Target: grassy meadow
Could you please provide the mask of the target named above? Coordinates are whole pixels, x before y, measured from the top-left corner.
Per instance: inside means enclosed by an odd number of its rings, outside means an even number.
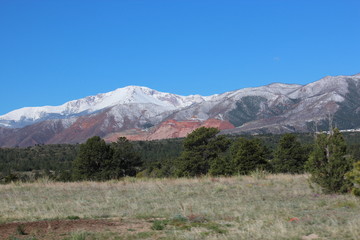
[[[0,225],[19,222],[79,219],[104,219],[121,222],[125,226],[121,230],[109,227],[100,230],[76,229],[63,234],[60,239],[306,239],[360,239],[360,199],[350,195],[324,195],[309,187],[306,175],[262,175],[258,173],[251,176],[244,176],[213,178],[209,177],[189,179],[184,178],[174,179],[140,179],[128,178],[120,181],[60,183],[43,180],[33,183],[14,183],[0,186]],[[18,231],[7,239],[49,239],[49,234],[38,235],[34,232],[30,232],[25,236],[20,236]]]

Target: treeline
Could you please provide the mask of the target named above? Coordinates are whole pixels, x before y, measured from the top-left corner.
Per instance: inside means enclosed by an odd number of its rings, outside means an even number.
[[[80,148],[82,144],[55,144],[53,145],[40,145],[24,148],[0,148],[0,183],[9,182],[17,180],[26,181],[36,180],[37,178],[48,177],[56,181],[68,181],[72,180],[72,171],[74,161],[79,153]],[[182,150],[182,139],[164,139],[166,140],[144,141],[137,141],[131,142],[134,150],[140,157],[142,165],[140,169],[150,169],[157,165],[157,163],[178,157]]]
[[[220,132],[215,128],[208,128],[202,127],[195,130],[184,139],[183,144],[184,148],[179,157],[175,159],[163,162],[157,170],[156,174],[163,176],[191,177],[204,175],[221,176],[228,176],[236,174],[243,175],[249,174],[253,171],[269,171],[273,173],[302,173],[306,172],[310,174],[310,182],[318,187],[325,193],[345,193],[352,190],[355,195],[360,195],[360,161],[356,161],[347,151],[347,144],[342,134],[338,129],[331,129],[329,134],[324,133],[315,135],[313,145],[304,145],[299,142],[295,135],[289,134],[282,135],[275,149],[272,152],[259,138],[249,139],[240,137],[232,140],[223,135],[216,135]],[[150,172],[145,172],[145,174],[152,174],[154,169]]]
[[[184,139],[171,139],[167,140],[130,142],[125,138],[119,138],[116,143],[107,144],[99,137],[89,138],[86,143],[73,145],[66,144],[48,145],[41,145],[25,148],[0,148],[0,182],[8,182],[18,180],[28,181],[45,176],[60,181],[97,180],[119,179],[125,176],[148,177],[188,177],[206,175],[217,176],[221,175],[248,174],[253,171],[257,170],[275,173],[297,173],[310,172],[317,163],[309,164],[309,159],[314,159],[315,149],[319,157],[322,150],[317,149],[319,136],[314,138],[314,134],[294,134],[274,135],[270,134],[255,136],[230,136],[218,135],[218,130],[213,128],[199,128]],[[360,134],[354,133],[345,134],[346,143],[341,133],[344,148],[339,152],[348,159],[351,155],[351,160],[345,170],[349,171],[352,163],[360,160]]]
[[[260,138],[243,138],[245,137],[232,138],[222,135],[217,135],[219,131],[214,128],[205,128],[204,127],[196,130],[190,134],[184,139],[183,144],[184,148],[179,157],[160,162],[158,162],[156,167],[143,170],[140,174],[147,176],[170,177],[174,176],[179,177],[191,177],[204,175],[208,174],[214,176],[239,174],[244,175],[256,170],[262,170],[274,173],[300,173],[304,172],[304,165],[308,158],[311,150],[311,146],[307,144],[303,144],[298,141],[295,135],[287,134],[281,136],[278,143],[274,149],[270,148]]]
[[[53,171],[70,170],[73,162],[77,155],[79,150],[80,144],[54,144],[52,145],[36,145],[31,147],[21,148],[0,148],[0,173],[5,173],[13,171],[18,171],[16,172],[39,170]],[[145,163],[149,162],[153,162],[171,157],[175,157],[179,155],[182,149],[182,139],[165,139],[167,140],[145,141],[138,141],[132,142],[136,150],[144,161]]]
[[[72,166],[72,162],[76,157],[78,152],[79,144],[74,145],[66,144],[56,144],[54,145],[37,145],[32,147],[22,148],[0,148],[0,170],[2,174],[13,172],[22,172],[38,170],[55,171],[69,170]]]

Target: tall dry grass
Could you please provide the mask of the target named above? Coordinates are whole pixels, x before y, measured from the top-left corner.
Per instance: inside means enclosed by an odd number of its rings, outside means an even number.
[[[311,239],[360,239],[360,200],[350,195],[322,195],[309,188],[306,175],[270,175],[263,179],[247,176],[223,178],[167,179],[125,179],[121,181],[64,183],[44,181],[40,181],[36,183],[16,183],[0,186],[0,222],[21,221],[29,221],[45,219],[64,218],[71,216],[78,216],[82,218],[122,218],[129,219],[133,218],[148,219],[155,218],[170,219],[180,215],[185,217],[198,216],[225,230],[223,231],[210,231],[206,228],[199,226],[194,226],[189,229],[181,229],[169,225],[161,234],[170,239]]]

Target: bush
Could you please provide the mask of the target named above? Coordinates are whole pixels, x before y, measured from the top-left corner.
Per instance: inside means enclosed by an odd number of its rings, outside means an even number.
[[[306,170],[311,174],[310,181],[320,186],[323,192],[328,193],[343,193],[348,192],[351,188],[351,182],[344,177],[346,173],[351,170],[353,160],[346,156],[346,144],[342,135],[338,129],[334,129],[332,133],[328,135],[326,134],[320,134],[316,136],[316,139],[314,149],[310,155],[309,159],[306,163]]]
[[[151,229],[154,230],[161,230],[165,229],[167,222],[166,220],[155,220],[152,225]]]
[[[353,184],[352,191],[354,195],[359,196],[360,196],[360,161],[354,164],[354,169],[346,174],[347,179],[349,179]]]
[[[2,182],[7,183],[15,182],[20,180],[19,176],[17,174],[11,173],[9,175],[5,176],[2,180]]]

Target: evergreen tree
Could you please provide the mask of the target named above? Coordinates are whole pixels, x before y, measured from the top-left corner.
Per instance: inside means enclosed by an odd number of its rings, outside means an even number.
[[[296,136],[292,134],[284,134],[281,138],[274,153],[274,159],[271,161],[273,170],[274,172],[283,173],[300,173],[304,171],[304,165],[308,158],[306,150],[296,138]]]
[[[352,159],[347,157],[346,156],[346,144],[342,135],[338,129],[334,129],[329,135],[325,134],[321,134],[317,135],[314,148],[306,164],[306,169],[311,175],[310,180],[320,186],[325,193],[343,193],[348,191],[351,187],[351,182],[343,176],[352,168]]]
[[[104,178],[111,179],[115,179],[126,176],[135,176],[138,170],[142,163],[139,154],[135,150],[133,144],[129,140],[124,137],[120,137],[116,142],[111,144],[112,153],[112,157],[105,163],[105,167],[103,173]]]
[[[353,194],[357,196],[360,196],[360,161],[359,161],[354,164],[354,168],[349,172],[346,174],[346,178],[350,180],[353,184],[352,189]]]
[[[221,154],[213,160],[210,164],[209,174],[213,176],[229,176],[233,174],[233,170],[231,164],[231,160],[229,156],[229,154]]]
[[[262,143],[259,139],[252,139],[238,138],[232,145],[230,148],[230,153],[232,161],[233,173],[247,174],[254,170],[258,169],[262,169],[266,168],[267,164],[266,156],[268,155],[268,151],[266,147]]]
[[[106,144],[104,140],[97,136],[88,139],[85,143],[80,145],[80,148],[77,156],[73,164],[73,180],[103,180],[103,176],[102,171],[105,167],[105,163],[111,159],[112,155],[110,147]]]
[[[185,138],[183,143],[184,147],[184,150],[178,160],[177,163],[176,175],[181,176],[197,176],[207,174],[209,170],[212,161],[218,157],[221,153],[225,152],[229,145],[230,141],[224,136],[216,136],[219,130],[215,128],[210,128],[202,127],[197,129],[191,133]]]

